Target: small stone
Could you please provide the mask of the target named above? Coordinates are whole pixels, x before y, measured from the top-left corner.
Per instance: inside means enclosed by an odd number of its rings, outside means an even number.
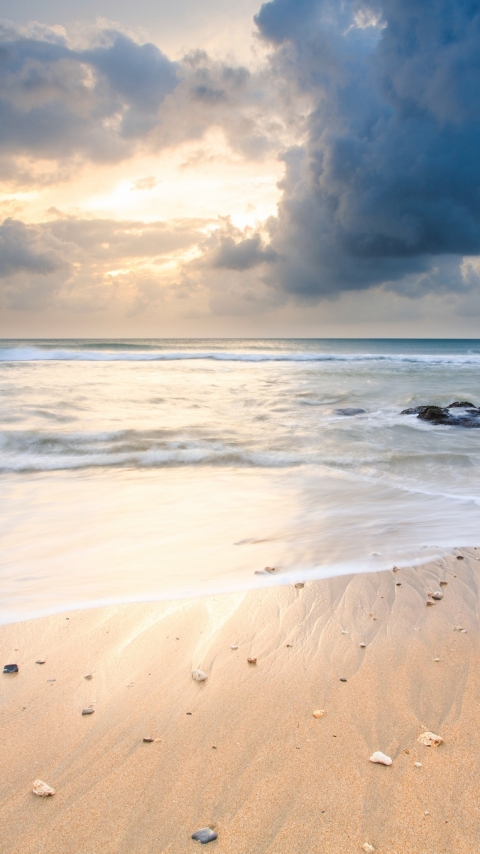
[[[143,740],[144,743],[152,743],[154,742],[154,738],[150,737],[144,737]]]
[[[236,650],[238,649],[238,645],[234,644],[230,646],[232,650]]]
[[[38,779],[33,782],[32,791],[36,796],[43,797],[47,797],[55,795],[55,790],[47,784],[41,780]]]
[[[396,586],[402,586],[401,582],[398,582],[397,581]]]
[[[342,632],[341,633],[345,635],[349,634],[348,633],[348,631],[346,630],[342,630]]]
[[[392,765],[392,759],[380,751],[375,751],[370,758],[371,763],[382,764],[388,766]]]
[[[293,644],[286,644],[287,649],[288,648],[292,648],[293,646]]]
[[[47,679],[47,683],[52,683],[56,682],[56,679],[54,678],[50,679]]]
[[[319,718],[323,717],[325,714],[325,710],[321,709],[313,711],[313,717],[318,719]]]
[[[17,664],[6,664],[3,669],[3,673],[6,674],[16,673],[20,671]]]
[[[39,665],[42,665],[46,663],[46,660],[37,660],[35,663]]]
[[[464,631],[463,627],[459,626],[453,626],[453,631],[460,631],[458,632]]]
[[[265,567],[265,569],[264,571],[268,573],[273,573],[277,570],[276,569],[275,567]]]
[[[341,682],[346,683],[347,681],[348,680],[344,677],[341,677],[340,680]]]
[[[461,630],[460,628],[461,633],[467,633],[467,632],[466,630],[462,628]]]
[[[440,581],[439,584],[441,586],[445,586],[449,583],[446,581]]]
[[[428,731],[421,734],[417,740],[420,743],[426,746],[437,746],[443,744],[444,741],[443,738],[429,731]]]
[[[93,678],[93,674],[91,673],[89,673],[84,676],[84,679],[89,680],[91,680]]]
[[[431,601],[427,601],[426,604],[427,607],[432,607],[436,604],[435,603]]]
[[[464,557],[459,555],[456,559],[459,560],[464,560]]]
[[[414,763],[414,767],[418,768],[422,767],[422,763],[417,761],[417,762]]]
[[[398,567],[394,566],[393,565],[392,572],[396,573],[398,571]]]
[[[193,670],[191,674],[193,680],[199,682],[203,682],[207,680],[207,674],[206,674],[201,670]]]
[[[194,833],[193,833],[191,838],[202,843],[202,844],[206,844],[218,838],[217,833],[209,827],[206,827]]]
[[[257,658],[249,657],[248,656],[247,661],[248,663],[252,665],[256,665],[257,663]]]
[[[88,708],[84,708],[82,711],[82,716],[91,715],[93,714],[95,710],[93,708],[89,707]]]
[[[437,601],[442,599],[444,595],[443,592],[439,591],[435,591],[432,595],[432,599],[437,600]]]
[[[295,583],[294,587],[297,589],[303,589],[305,585],[301,582],[297,582],[299,583]]]
[[[366,648],[366,644],[362,642],[363,643],[361,643],[358,645],[362,648]]]
[[[440,662],[440,658],[436,658],[435,657],[434,662]]]
[[[427,809],[426,811],[425,809],[424,814],[426,816],[430,815],[430,813]]]
[[[367,854],[371,854],[375,851],[374,846],[367,842],[365,842],[362,847],[362,850]]]
[[[410,752],[411,751],[407,748],[406,748],[402,751],[403,753],[408,755]]]

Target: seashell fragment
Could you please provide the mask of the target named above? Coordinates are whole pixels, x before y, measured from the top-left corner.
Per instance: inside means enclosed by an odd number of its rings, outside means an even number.
[[[38,779],[33,782],[32,791],[36,796],[43,797],[47,797],[55,795],[55,790],[47,784],[41,780]]]
[[[204,844],[208,844],[207,843],[217,839],[217,833],[209,827],[206,827],[194,833],[193,833],[191,838]]]
[[[436,746],[440,745],[444,742],[443,738],[429,731],[427,731],[420,735],[417,741],[422,744],[426,746]]]
[[[414,767],[418,768],[422,767],[422,763],[420,762],[415,762],[414,765]]]
[[[248,663],[252,665],[256,665],[257,663],[257,658],[249,657],[248,656],[247,661]]]
[[[319,718],[323,717],[325,714],[325,710],[321,709],[313,711],[313,717],[318,719]]]
[[[435,657],[434,662],[440,662],[440,658],[436,658]]]
[[[367,854],[371,854],[375,851],[374,846],[367,842],[365,842],[362,847],[362,850]]]
[[[442,599],[444,595],[443,592],[439,591],[435,591],[431,596],[432,599],[437,600],[437,601]]]
[[[370,761],[377,764],[382,764],[388,766],[392,765],[392,759],[380,751],[375,751],[370,758]]]
[[[231,647],[232,650],[236,650],[238,649],[238,645],[236,644],[232,644]]]
[[[342,632],[341,633],[345,635],[349,634],[348,633],[348,631],[346,630],[342,630]]]
[[[202,670],[196,669],[198,670],[193,670],[191,674],[193,680],[198,682],[202,682],[207,680],[207,674],[205,674]]]

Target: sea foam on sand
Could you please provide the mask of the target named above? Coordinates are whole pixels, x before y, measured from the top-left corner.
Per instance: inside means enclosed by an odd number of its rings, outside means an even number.
[[[176,602],[119,606],[71,613],[0,627],[0,646],[4,662],[16,661],[20,672],[3,676],[0,695],[0,818],[2,854],[180,854],[198,849],[191,835],[200,828],[213,826],[218,836],[211,849],[227,854],[353,854],[365,848],[389,854],[471,853],[479,849],[480,711],[479,551],[469,549],[460,563],[453,556],[420,567],[309,582],[301,589],[289,586]],[[43,779],[57,792],[53,798],[34,797],[31,781]],[[433,749],[417,741],[424,732],[441,733],[444,743]],[[368,760],[380,749],[394,760],[389,769]],[[428,594],[438,590],[443,580],[444,598],[427,609]],[[196,683],[191,672],[201,669],[209,680]],[[95,715],[81,716],[82,708],[95,707]],[[311,713],[317,709],[326,710],[320,720]],[[451,631],[460,623],[468,632]]]

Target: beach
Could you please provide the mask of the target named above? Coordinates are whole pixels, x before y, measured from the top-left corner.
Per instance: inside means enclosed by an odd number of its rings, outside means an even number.
[[[184,600],[124,605],[70,612],[1,626],[0,639],[3,663],[18,663],[19,673],[2,675],[0,710],[1,852],[5,854],[134,854],[197,851],[200,844],[190,834],[209,825],[219,834],[208,850],[225,854],[360,853],[365,842],[384,854],[468,854],[480,848],[480,810],[477,794],[480,777],[480,676],[479,613],[480,551],[470,547],[421,566],[307,582],[303,588],[289,585]],[[57,791],[53,797],[34,797],[31,783],[39,778]],[[426,748],[417,739],[426,730],[443,737],[443,744]],[[368,761],[374,751],[382,751],[394,760],[389,767]],[[196,683],[191,674],[200,668],[208,678]],[[437,590],[445,594],[439,602],[428,596]],[[94,714],[81,715],[90,706]]]

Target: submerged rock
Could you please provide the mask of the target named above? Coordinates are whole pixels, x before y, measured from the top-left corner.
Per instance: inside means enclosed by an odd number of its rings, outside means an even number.
[[[418,736],[420,737],[416,740],[420,743],[426,746],[438,746],[444,743],[444,739],[441,737],[429,731],[428,731]]]
[[[392,765],[392,759],[380,751],[375,751],[370,758],[371,763],[382,764],[388,766]]]
[[[349,407],[336,410],[336,414],[346,416],[353,416],[366,413],[366,410],[360,408]]]
[[[206,827],[192,834],[191,838],[204,844],[208,843],[217,839],[218,837],[217,833],[209,827]]]
[[[434,405],[425,405],[406,409],[401,412],[402,415],[416,415],[420,419],[436,425],[441,425],[460,426],[468,428],[480,428],[480,408],[476,407],[472,403],[465,401],[455,401],[446,407],[442,407]]]
[[[55,795],[55,790],[47,784],[41,780],[38,779],[33,782],[32,791],[34,795],[41,797],[47,797]]]
[[[6,674],[15,673],[19,672],[19,669],[17,664],[6,664],[3,669],[3,673]]]
[[[207,680],[208,676],[203,671],[198,669],[199,670],[193,670],[191,674],[193,680],[198,682],[202,682]]]

